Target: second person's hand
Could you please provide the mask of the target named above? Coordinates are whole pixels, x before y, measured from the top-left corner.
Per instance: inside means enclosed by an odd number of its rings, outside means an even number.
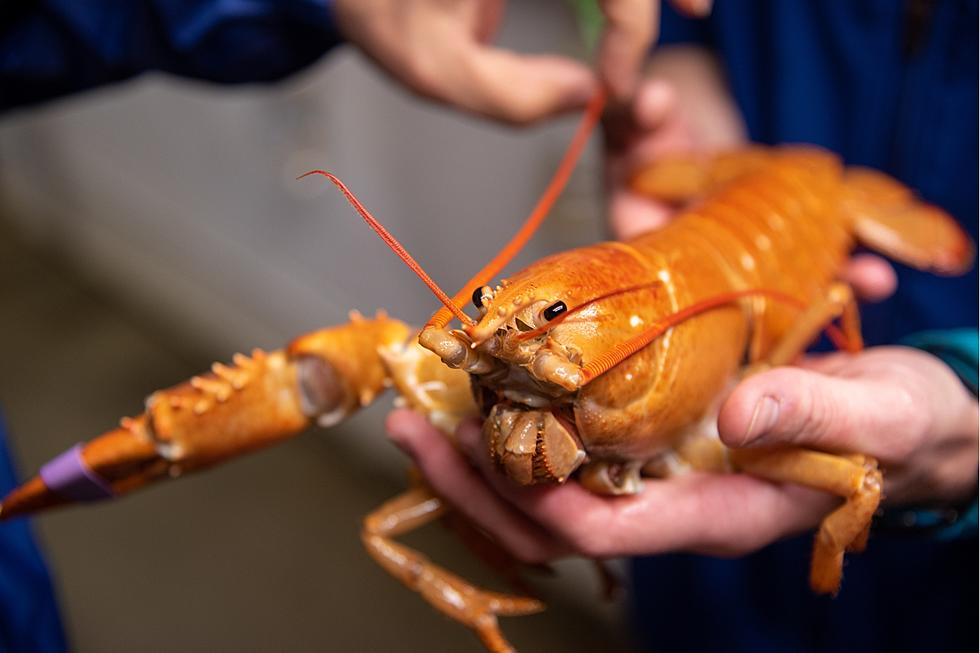
[[[608,89],[614,100],[624,101],[633,95],[641,67],[658,31],[660,0],[597,0],[606,18],[597,61],[598,75],[586,64],[567,57],[552,55],[525,55],[496,47],[491,43],[506,6],[505,0],[334,0],[337,23],[344,36],[402,84],[422,96],[490,118],[514,124],[525,124],[583,108],[601,85]],[[706,14],[710,8],[710,0],[675,0],[673,4],[689,15]]]

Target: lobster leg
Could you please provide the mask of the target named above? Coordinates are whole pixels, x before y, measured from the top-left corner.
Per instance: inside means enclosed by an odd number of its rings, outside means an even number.
[[[844,503],[823,520],[815,539],[810,579],[811,587],[818,593],[836,593],[839,587],[845,550],[860,551],[865,547],[872,518],[881,500],[882,476],[875,459],[861,454],[837,455],[798,448],[782,449],[743,449],[730,451],[730,461],[737,469],[771,481],[795,483],[832,493],[845,499]],[[861,348],[860,325],[853,292],[847,284],[838,281],[830,286],[824,296],[810,306],[800,317],[796,324],[773,349],[764,362],[749,367],[750,374],[772,367],[787,364],[797,357],[828,323],[840,317],[848,350],[856,351]]]
[[[828,289],[824,295],[812,304],[799,318],[792,329],[780,340],[766,358],[764,366],[773,367],[790,364],[798,356],[816,339],[822,329],[835,319],[841,318],[848,351],[859,351],[862,346],[858,313],[852,289],[845,282],[835,282]],[[752,372],[761,370],[752,367]]]
[[[844,498],[845,502],[823,520],[816,536],[811,567],[810,583],[813,590],[819,593],[836,593],[840,585],[844,550],[861,550],[866,541],[868,527],[881,499],[882,475],[874,458],[836,455],[802,449],[793,448],[776,450],[754,449],[732,450],[731,459],[737,469],[771,481],[794,483],[825,491]]]
[[[444,515],[447,509],[442,500],[425,487],[416,487],[390,500],[366,517],[363,524],[362,540],[368,552],[383,568],[409,588],[417,592],[437,610],[472,629],[488,649],[494,653],[508,653],[514,651],[499,630],[497,615],[516,616],[537,613],[544,609],[544,605],[535,599],[492,592],[475,587],[463,579],[432,563],[428,558],[409,548],[396,542],[392,538],[420,527]]]

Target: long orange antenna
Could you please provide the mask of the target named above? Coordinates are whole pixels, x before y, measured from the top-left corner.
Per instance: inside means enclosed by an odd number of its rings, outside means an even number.
[[[806,308],[805,302],[786,293],[772,289],[756,288],[726,292],[697,302],[676,312],[661,318],[648,329],[634,337],[611,348],[582,368],[584,383],[588,383],[646,346],[669,329],[696,315],[731,303],[739,299],[753,296],[766,297],[801,310]],[[613,297],[649,289],[662,285],[659,281],[619,289],[594,297],[571,309],[560,314],[543,326],[520,334],[517,338],[522,341],[535,338],[550,330],[573,315],[593,304]],[[834,324],[828,324],[823,330],[838,350],[853,352],[860,350],[860,343],[856,344]]]
[[[317,169],[306,173],[297,178],[301,180],[312,175],[320,175],[325,177],[338,187],[349,202],[367,223],[398,256],[428,287],[444,305],[444,309],[457,317],[464,325],[471,325],[475,324],[474,320],[464,313],[459,305],[453,301],[424,270],[421,266],[395,238],[366,208],[341,180],[332,173]],[[447,318],[444,325],[452,318]]]
[[[583,385],[596,378],[646,346],[669,329],[694,316],[731,303],[736,300],[747,297],[756,296],[767,297],[802,310],[806,308],[806,303],[785,293],[769,289],[743,289],[719,294],[697,302],[660,319],[649,328],[636,336],[617,345],[604,352],[582,368]],[[635,291],[642,287],[635,287],[606,294],[602,298]],[[597,298],[587,303],[599,300]]]
[[[717,295],[701,301],[662,318],[652,326],[650,330],[659,328],[663,321],[673,320],[664,330],[700,313],[748,296],[764,296],[802,310],[807,305],[802,301],[778,290],[766,289],[744,289]],[[521,341],[535,338],[579,312],[597,302],[618,296],[653,288],[663,285],[661,281],[647,283],[618,289],[592,298],[560,314],[543,326],[520,334],[517,339]],[[837,335],[843,340],[844,336],[837,329],[837,334],[828,333],[837,345]]]
[[[440,328],[446,326],[455,312],[468,301],[474,289],[485,285],[505,266],[516,256],[539,227],[566,185],[595,126],[599,121],[606,102],[606,93],[601,89],[591,99],[573,137],[571,142],[550,182],[520,229],[495,257],[470,279],[454,297],[451,306],[443,302],[445,307],[438,310],[429,320],[426,326]]]

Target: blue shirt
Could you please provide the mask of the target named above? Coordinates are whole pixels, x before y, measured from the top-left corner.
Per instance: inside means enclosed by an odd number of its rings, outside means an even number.
[[[891,0],[813,0],[719,1],[708,20],[685,20],[665,7],[661,43],[697,42],[717,51],[752,140],[766,143],[801,142],[819,144],[841,154],[847,162],[885,170],[952,214],[976,241],[978,209],[978,65],[977,2],[935,2],[925,20],[911,17],[906,7],[926,4]],[[945,541],[926,535],[872,534],[867,552],[847,556],[842,590],[836,600],[811,594],[807,585],[811,536],[779,543],[740,560],[716,560],[690,555],[672,555],[634,560],[634,619],[651,651],[801,652],[944,651],[977,649],[976,580],[978,575],[976,527],[957,540]],[[976,267],[961,278],[940,278],[898,265],[899,289],[891,300],[862,308],[863,330],[869,344],[893,343],[915,331],[970,327],[975,342],[978,309]],[[975,380],[976,355],[964,364]]]
[[[151,69],[221,83],[267,82],[281,79],[316,60],[341,39],[332,20],[331,0],[38,0],[34,2],[0,2],[0,111],[127,79]]]

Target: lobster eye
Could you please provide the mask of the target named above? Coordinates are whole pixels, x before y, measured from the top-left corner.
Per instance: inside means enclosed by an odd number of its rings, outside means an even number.
[[[479,309],[483,307],[482,299],[483,293],[483,287],[477,287],[474,291],[472,295],[472,301],[475,307]]]
[[[563,301],[559,301],[546,308],[543,312],[543,316],[545,320],[550,321],[557,317],[559,314],[564,313],[567,309],[566,305]]]

